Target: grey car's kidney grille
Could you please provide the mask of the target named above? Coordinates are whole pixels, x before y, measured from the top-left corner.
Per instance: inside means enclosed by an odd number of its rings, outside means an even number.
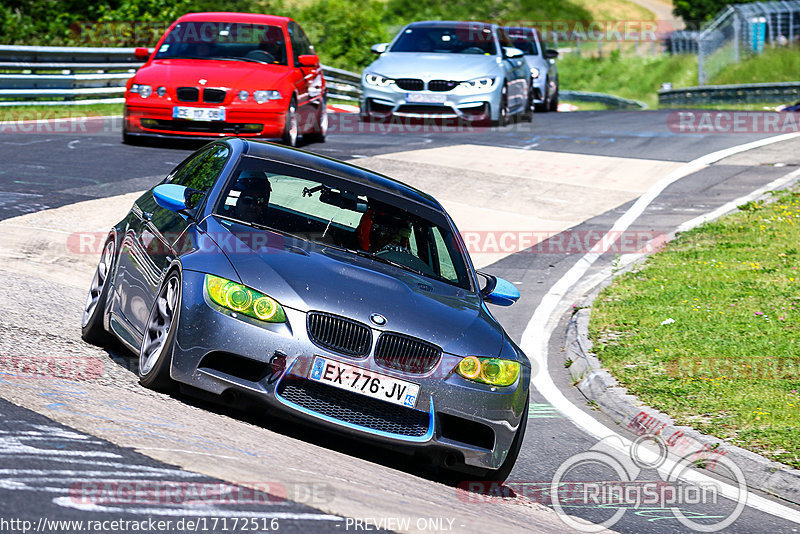
[[[314,381],[289,375],[281,382],[276,393],[281,397],[307,410],[351,424],[391,434],[415,437],[425,436],[429,426],[429,414],[423,411],[397,405],[350,392]]]
[[[369,353],[371,345],[371,332],[369,328],[361,323],[337,316],[318,312],[309,312],[307,318],[307,325],[309,337],[314,343],[326,349],[352,356],[363,356]]]
[[[407,78],[399,78],[395,80],[395,84],[401,89],[411,91],[422,91],[424,88],[424,84],[423,80],[419,79]]]
[[[430,91],[443,92],[449,91],[455,88],[460,82],[445,80],[432,80],[428,82],[428,88]]]
[[[195,87],[178,87],[176,91],[177,100],[185,102],[194,102],[198,101],[199,97],[199,90]]]
[[[434,368],[440,359],[442,352],[440,348],[434,345],[412,337],[393,333],[382,333],[378,340],[374,356],[377,363],[388,368],[411,373],[425,373]]]

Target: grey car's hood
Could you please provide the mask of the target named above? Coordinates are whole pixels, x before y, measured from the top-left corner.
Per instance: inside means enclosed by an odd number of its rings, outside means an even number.
[[[318,310],[348,317],[374,327],[369,318],[374,312],[382,315],[387,319],[384,329],[408,334],[437,344],[446,352],[461,355],[495,356],[499,354],[504,338],[502,329],[486,311],[481,300],[476,294],[366,258],[333,248],[320,246],[266,232],[267,245],[262,238],[256,251],[250,245],[254,230],[237,224],[223,225],[237,240],[234,248],[223,247],[244,284],[275,298],[284,306],[302,311]]]
[[[364,72],[374,73],[391,78],[419,78],[427,80],[438,79],[465,81],[483,76],[498,75],[503,71],[497,60],[499,56],[491,55],[438,53],[387,52],[369,66]]]

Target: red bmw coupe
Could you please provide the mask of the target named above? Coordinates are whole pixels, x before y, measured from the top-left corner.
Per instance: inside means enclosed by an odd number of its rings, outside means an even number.
[[[319,60],[302,28],[291,18],[254,14],[218,12],[188,14],[178,19],[161,38],[152,54],[145,48],[136,48],[136,56],[148,60],[128,82],[125,97],[123,142],[131,142],[140,137],[160,137],[185,136],[210,138],[229,136],[279,138],[287,145],[295,146],[299,134],[307,140],[324,141],[328,123],[325,98],[325,82]]]

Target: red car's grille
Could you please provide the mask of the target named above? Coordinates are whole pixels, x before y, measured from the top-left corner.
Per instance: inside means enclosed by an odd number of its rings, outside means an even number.
[[[199,90],[195,87],[178,87],[176,92],[177,100],[185,102],[197,102],[199,99]]]
[[[226,94],[225,90],[207,88],[203,90],[203,101],[206,103],[223,103],[225,99]]]
[[[243,134],[254,134],[259,133],[264,129],[264,124],[252,123],[228,123],[220,121],[197,121],[177,120],[155,119],[141,119],[140,123],[143,128],[154,130],[182,132],[225,133],[234,135]]]

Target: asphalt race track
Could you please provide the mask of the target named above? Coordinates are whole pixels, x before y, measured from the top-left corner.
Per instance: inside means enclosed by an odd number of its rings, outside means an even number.
[[[597,440],[534,389],[523,450],[506,486],[516,494],[506,499],[485,499],[432,479],[428,470],[410,459],[259,414],[243,413],[182,396],[168,397],[138,386],[134,359],[119,350],[104,351],[80,342],[79,327],[83,301],[97,256],[63,246],[74,231],[103,232],[106,221],[120,220],[135,197],[113,198],[149,188],[200,144],[180,142],[124,146],[114,120],[107,120],[102,128],[67,133],[2,131],[0,140],[0,269],[3,279],[0,330],[0,532],[23,531],[1,521],[15,518],[50,532],[78,531],[78,526],[41,528],[39,520],[161,520],[182,521],[205,519],[208,532],[272,531],[274,518],[285,532],[323,532],[380,529],[408,532],[476,532],[502,528],[509,532],[557,532],[570,531],[550,509],[549,486],[561,465],[597,445]],[[482,131],[447,131],[372,127],[337,116],[328,142],[301,147],[331,157],[356,161],[431,192],[448,208],[461,231],[473,232],[473,261],[483,269],[517,284],[523,297],[511,308],[492,308],[517,343],[548,292],[589,250],[573,237],[605,233],[658,181],[706,154],[756,141],[775,134],[679,133],[668,128],[669,112],[595,112],[536,114],[533,123]],[[783,176],[800,167],[800,140],[793,139],[734,154],[695,168],[660,192],[627,230],[648,240],[668,235],[680,225]],[[611,530],[628,533],[692,532],[668,507],[567,504],[564,512],[598,524],[623,511]],[[769,505],[747,506],[726,532],[798,532],[800,507],[753,490],[751,503],[764,498]],[[633,441],[635,433],[591,407],[572,384],[561,357],[567,314],[559,316],[549,344],[546,372],[567,400],[610,429]],[[131,503],[106,494],[107,502],[86,497],[98,483],[112,481],[118,498],[120,481],[135,480],[144,485],[211,488],[221,496],[180,506],[163,495],[149,495]],[[92,364],[79,375],[32,379],[14,375],[13,363],[31,354],[41,359],[68,357]],[[638,252],[638,246],[609,251],[592,264],[565,299],[579,306],[591,284],[613,268],[620,255]],[[736,503],[721,496],[713,502],[678,504],[681,514],[702,524],[716,524],[734,511]],[[660,474],[646,468],[636,480],[659,481]],[[610,475],[601,469],[591,473],[603,481]]]

